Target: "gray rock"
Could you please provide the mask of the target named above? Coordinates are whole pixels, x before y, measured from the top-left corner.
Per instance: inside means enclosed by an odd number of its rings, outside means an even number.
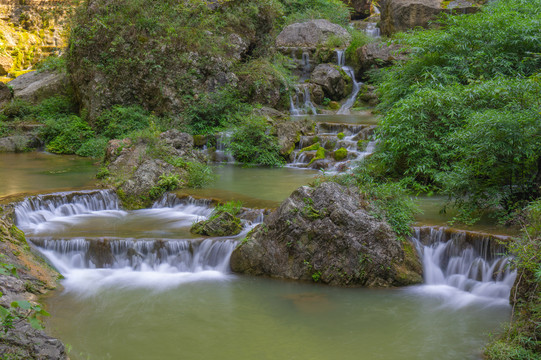
[[[28,135],[16,135],[7,137],[0,138],[0,153],[5,152],[21,152],[25,151],[30,148],[34,148],[39,146],[39,142],[34,136]]]
[[[396,44],[387,44],[377,42],[379,43],[369,43],[357,49],[357,56],[359,60],[359,68],[356,70],[360,73],[364,72],[373,68],[378,68],[390,66],[395,62],[406,60],[408,55],[400,45]]]
[[[343,38],[345,47],[351,39],[350,34],[342,27],[323,19],[318,19],[305,22],[292,24],[284,28],[284,29],[278,36],[276,40],[276,46],[279,48],[292,48],[303,47],[314,48],[323,43],[331,36]]]
[[[344,3],[350,7],[353,11],[352,15],[352,19],[364,19],[370,16],[370,9],[372,2],[372,0],[340,0]]]
[[[5,84],[1,82],[0,83],[0,108],[2,107],[11,100],[13,95],[11,89]]]
[[[370,209],[358,192],[341,186],[332,182],[327,182],[316,188],[302,187],[298,189],[274,212],[266,218],[264,222],[247,235],[247,239],[231,255],[231,267],[235,272],[297,280],[311,280],[331,285],[350,286],[398,286],[421,282],[421,267],[418,257],[412,249],[411,244],[399,241],[387,223],[376,219],[369,213]]]
[[[24,100],[33,103],[37,103],[46,98],[56,95],[66,94],[69,86],[69,81],[67,75],[63,73],[46,71],[41,72],[34,71],[21,75],[7,84],[12,87],[14,98]]]
[[[340,69],[337,66],[329,64],[319,64],[314,70],[311,75],[310,81],[315,84],[321,86],[325,95],[332,100],[341,100],[351,93],[352,85],[352,80]]]
[[[131,178],[124,183],[121,187],[125,194],[130,195],[138,195],[147,194],[151,188],[157,185],[160,175],[168,175],[177,173],[177,169],[172,165],[162,160],[156,159],[148,159],[138,166]]]
[[[192,136],[186,133],[181,132],[175,129],[172,129],[160,134],[160,138],[164,143],[168,145],[175,150],[176,156],[182,157],[190,154],[193,149],[194,141]]]
[[[301,135],[307,135],[313,132],[313,128],[314,124],[312,120],[306,119],[295,121],[286,121],[275,124],[276,131],[280,147],[280,154],[286,157],[290,155],[293,151],[295,149],[295,145],[300,141]]]
[[[454,1],[453,4],[446,9],[442,7],[442,0],[379,0],[381,15],[380,27],[382,34],[389,36],[396,32],[409,30],[418,27],[428,28],[431,22],[435,20],[440,13],[453,11],[459,14],[466,13],[473,13],[479,10],[479,6],[474,6],[474,1],[460,0],[462,1]]]
[[[202,235],[207,236],[233,236],[239,234],[242,230],[241,220],[228,212],[221,212],[216,218],[204,221],[199,222],[193,225],[190,230],[193,233]]]

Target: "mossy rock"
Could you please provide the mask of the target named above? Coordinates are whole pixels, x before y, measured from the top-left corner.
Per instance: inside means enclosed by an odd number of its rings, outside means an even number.
[[[193,135],[194,146],[201,147],[205,146],[208,142],[208,140],[207,136],[203,135]]]
[[[321,146],[319,142],[317,142],[300,150],[301,153],[307,151],[313,151],[318,150]]]
[[[317,149],[316,156],[313,158],[312,158],[309,164],[310,165],[315,161],[324,159],[326,154],[326,150],[322,147],[320,147]]]
[[[342,132],[341,132],[337,134],[337,138],[340,140],[344,139],[345,138],[345,134]]]
[[[239,234],[242,230],[241,220],[228,212],[222,212],[217,216],[208,220],[199,222],[193,225],[190,230],[191,233],[207,236],[231,236]]]
[[[361,151],[365,150],[368,144],[368,140],[362,140],[362,139],[357,142],[357,148],[360,152]]]
[[[346,149],[342,147],[342,148],[337,149],[334,153],[333,156],[336,161],[341,161],[345,159],[347,157],[348,153],[347,149]]]
[[[340,109],[340,105],[339,103],[335,101],[331,101],[328,106],[332,110],[338,110]]]

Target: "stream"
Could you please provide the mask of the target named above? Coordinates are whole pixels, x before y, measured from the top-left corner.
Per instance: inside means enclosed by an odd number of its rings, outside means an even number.
[[[152,208],[134,211],[123,211],[115,194],[107,190],[76,190],[28,197],[16,206],[17,224],[26,234],[28,239],[64,276],[61,287],[42,299],[51,316],[45,319],[47,331],[69,345],[71,360],[100,359],[334,359],[481,360],[482,349],[488,339],[510,315],[509,294],[515,275],[508,268],[496,240],[476,234],[433,226],[418,227],[412,239],[423,258],[426,284],[399,289],[346,289],[312,284],[235,275],[229,270],[229,257],[237,244],[260,219],[244,223],[244,232],[235,237],[201,238],[188,232],[194,222],[207,218],[211,214],[210,202],[189,197],[242,201],[245,207],[274,208],[297,187],[310,182],[322,172],[299,167],[284,167],[279,169],[245,168],[230,164],[216,164],[219,179],[204,189],[179,190],[179,198],[169,196],[156,202]],[[6,179],[0,188],[0,196],[23,192],[45,192],[67,187],[75,189],[90,186],[95,169],[86,159],[38,153],[23,154],[0,154],[0,166]],[[372,117],[348,115],[338,117],[319,115],[322,123],[376,124]]]

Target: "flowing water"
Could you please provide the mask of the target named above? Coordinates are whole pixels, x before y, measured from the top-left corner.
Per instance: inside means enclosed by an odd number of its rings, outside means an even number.
[[[506,271],[500,249],[489,239],[474,247],[469,235],[449,235],[442,229],[418,229],[415,239],[424,255],[426,285],[396,290],[346,289],[233,275],[229,272],[228,259],[237,243],[255,224],[245,223],[244,233],[236,237],[202,238],[189,234],[189,228],[193,222],[207,217],[210,213],[209,202],[166,197],[149,209],[134,211],[123,211],[114,193],[107,191],[85,191],[32,197],[22,202],[16,207],[17,225],[27,233],[28,239],[64,274],[63,289],[44,299],[52,316],[46,320],[49,331],[71,345],[72,360],[93,359],[306,359],[479,359],[482,347],[488,337],[509,314],[508,296],[513,273]]]

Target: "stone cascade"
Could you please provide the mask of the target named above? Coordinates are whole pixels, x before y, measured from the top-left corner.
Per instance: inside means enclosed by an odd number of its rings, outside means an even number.
[[[375,146],[375,142],[371,141],[375,126],[373,125],[341,123],[323,122],[316,123],[314,134],[306,136],[301,136],[299,142],[291,155],[291,161],[288,167],[301,168],[307,168],[334,171],[343,171],[348,169],[350,164],[355,161],[360,160],[373,152]]]
[[[338,115],[348,115],[356,100],[357,94],[359,93],[362,82],[356,82],[355,72],[352,67],[346,66],[345,55],[344,50],[337,50],[336,52],[338,65],[341,66],[344,71],[351,79],[353,85],[352,87],[352,91],[350,95],[346,101],[337,112]]]
[[[459,306],[465,301],[470,301],[474,298],[483,298],[506,304],[517,273],[510,266],[510,258],[506,255],[505,244],[507,237],[447,228],[443,227],[420,227],[415,229],[412,239],[416,244],[418,252],[422,257],[424,270],[425,290],[431,292],[440,293],[457,292],[454,296],[449,298]]]

